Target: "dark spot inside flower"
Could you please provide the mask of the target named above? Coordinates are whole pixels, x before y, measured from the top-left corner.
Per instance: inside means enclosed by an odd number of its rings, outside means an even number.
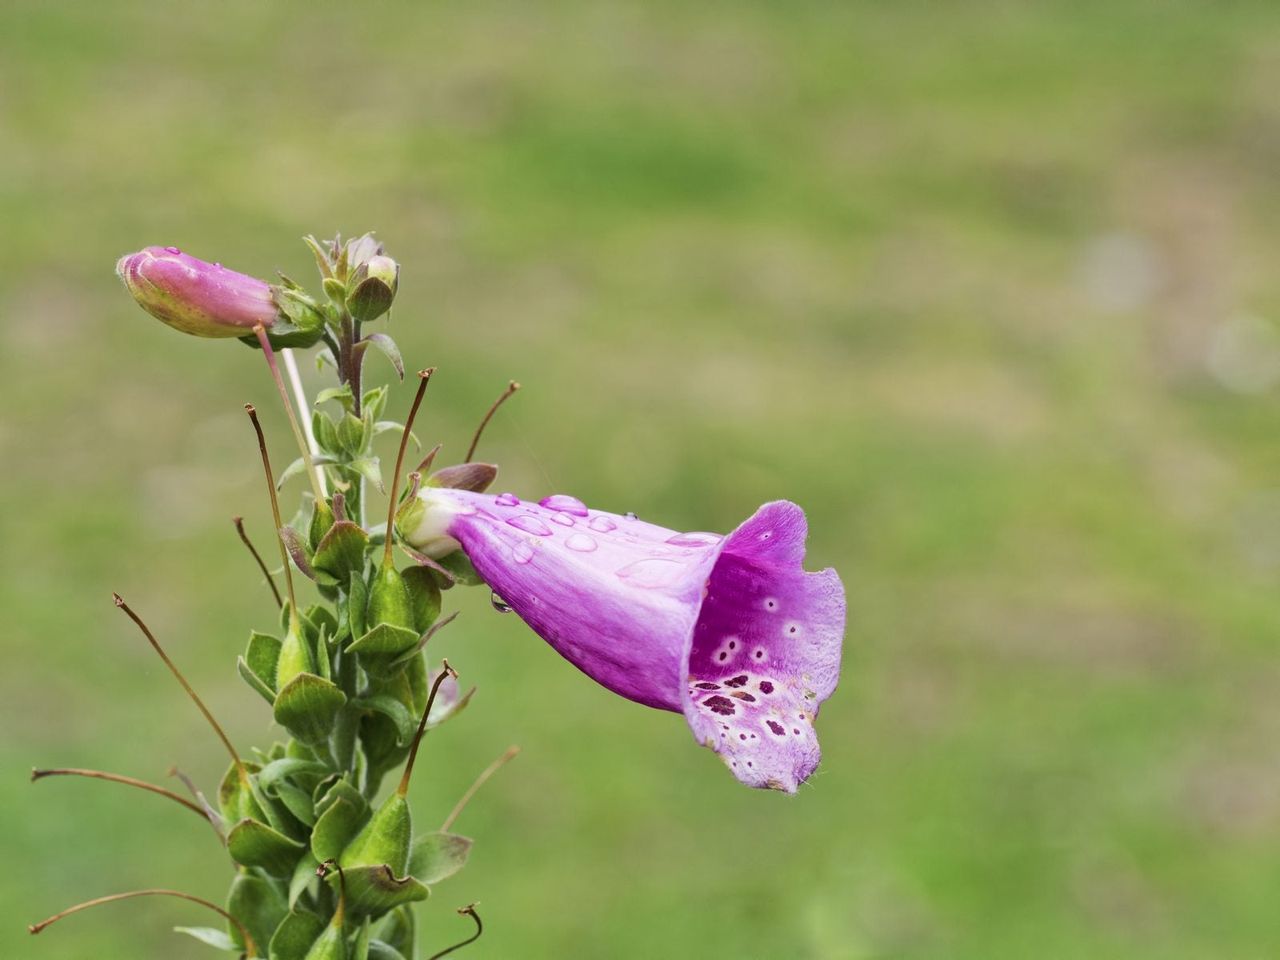
[[[725,686],[736,688],[745,685],[749,679],[747,675],[739,675],[724,681]]]
[[[771,694],[774,689],[774,685],[769,681],[765,680],[758,683],[758,689],[765,694]]]
[[[800,730],[797,728],[793,728],[793,734],[798,735],[800,734]]]
[[[727,653],[723,651],[718,654],[717,659],[722,662],[727,659]]]
[[[719,684],[712,682],[699,682],[694,685],[696,688],[704,690],[714,690],[719,689]]]
[[[747,735],[744,733],[740,733],[739,738],[740,736],[740,740],[744,740],[744,742],[747,738]]]
[[[797,632],[797,628],[795,626],[791,626],[793,627],[790,627],[788,632],[791,634],[795,634]]]
[[[753,762],[751,761],[747,761],[747,766],[749,767],[753,767]]]
[[[770,719],[767,724],[771,731],[776,735],[780,736],[785,735],[785,730],[782,725]]]
[[[755,658],[758,660],[763,660],[765,655],[763,650],[757,650],[755,653]]]
[[[703,704],[709,708],[714,712],[721,715],[731,715],[735,713],[735,707],[731,700],[724,696],[716,695],[706,699]]]
[[[798,718],[802,720],[803,720],[807,717],[806,716],[803,712],[799,712],[801,713],[798,713]]]
[[[731,694],[732,697],[748,702],[755,702],[755,697],[745,692],[738,691]]]

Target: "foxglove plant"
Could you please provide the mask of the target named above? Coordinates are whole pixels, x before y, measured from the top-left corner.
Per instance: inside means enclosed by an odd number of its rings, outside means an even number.
[[[364,327],[388,315],[397,292],[400,268],[371,234],[347,242],[307,240],[320,271],[323,295],[315,298],[285,276],[275,285],[189,256],[174,247],[150,247],[120,259],[116,271],[141,307],[176,330],[204,337],[240,339],[263,354],[299,447],[299,457],[276,474],[255,409],[247,404],[270,499],[285,595],[237,517],[236,531],[254,557],[280,610],[270,631],[253,631],[237,664],[239,674],[266,702],[287,739],[242,757],[142,618],[119,595],[115,599],[199,708],[231,757],[213,805],[189,782],[190,798],[161,786],[104,771],[63,768],[33,771],[33,779],[74,774],[141,788],[179,803],[213,827],[236,871],[224,906],[167,888],[132,891],[81,903],[30,927],[33,934],[81,909],[140,896],[182,897],[221,914],[227,927],[177,928],[221,950],[274,960],[415,960],[420,937],[411,906],[465,865],[473,841],[451,829],[474,792],[518,751],[513,747],[487,767],[438,829],[422,829],[413,819],[407,793],[424,734],[457,715],[471,700],[448,661],[428,664],[428,641],[455,616],[441,617],[442,593],[456,585],[487,584],[498,609],[513,610],[565,657],[605,687],[643,705],[683,713],[696,740],[715,749],[740,781],[793,793],[819,763],[813,720],[838,680],[845,611],[844,590],[835,571],[804,572],[805,514],[791,502],[771,502],[727,536],[676,531],[595,509],[563,493],[528,502],[512,494],[489,495],[498,468],[473,461],[476,444],[495,410],[519,386],[513,382],[484,416],[462,463],[433,470],[437,444],[409,474],[406,494],[397,496],[411,429],[433,370],[423,370],[405,424],[382,420],[388,387],[363,388],[364,357],[371,347],[386,355],[402,380],[405,372],[394,340]],[[276,357],[296,375],[289,349],[314,347],[337,375],[337,384],[318,393],[308,418],[300,423]],[[386,431],[401,435],[388,491],[372,444]],[[286,524],[275,493],[300,474],[311,486]],[[369,485],[388,495],[387,523],[372,526],[365,518]],[[473,904],[459,910],[475,924],[471,936],[433,954],[438,958],[477,939],[483,927]],[[294,571],[311,580],[318,602],[299,604]],[[403,765],[394,790],[381,797],[382,782]],[[396,546],[412,559],[405,567],[396,563]],[[293,375],[298,405],[306,403]]]

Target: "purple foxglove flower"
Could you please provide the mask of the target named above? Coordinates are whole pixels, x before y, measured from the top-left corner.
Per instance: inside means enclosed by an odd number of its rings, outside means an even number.
[[[187,255],[175,247],[152,246],[121,258],[117,264],[117,273],[138,303],[149,313],[179,331],[205,337],[229,338],[249,336],[254,325],[260,324],[269,329],[280,315],[271,285],[263,281]]]
[[[727,537],[704,533],[681,533],[624,516],[589,509],[574,497],[557,495],[529,504],[506,492],[496,496],[458,489],[425,488],[401,512],[397,526],[407,543],[429,556],[442,556],[460,547],[494,592],[563,656],[605,687],[638,703],[683,713],[697,741],[714,749],[743,784],[792,792],[816,769],[821,754],[813,725],[820,704],[832,694],[838,680],[846,607],[843,585],[833,569],[808,574],[803,568],[807,524],[802,509],[786,500],[767,503]]]

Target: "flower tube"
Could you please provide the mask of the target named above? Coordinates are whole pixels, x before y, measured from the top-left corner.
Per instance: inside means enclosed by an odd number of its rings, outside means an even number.
[[[640,704],[683,713],[696,740],[716,751],[742,783],[793,793],[818,765],[820,754],[814,723],[820,704],[830,696],[838,681],[846,608],[843,585],[833,568],[810,574],[802,568],[807,527],[803,510],[788,501],[769,502],[727,536],[673,531],[635,518],[591,509],[573,496],[555,495],[530,504],[509,493],[496,495],[428,486],[402,508],[396,526],[408,545],[435,558],[461,548],[483,580],[561,655],[605,687]]]

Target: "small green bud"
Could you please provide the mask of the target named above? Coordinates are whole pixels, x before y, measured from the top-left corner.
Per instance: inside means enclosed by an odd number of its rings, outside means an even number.
[[[346,305],[353,317],[359,322],[374,320],[390,309],[398,288],[399,265],[393,259],[384,255],[378,255],[371,258],[356,270],[353,279],[353,284],[347,296]]]
[[[363,866],[387,865],[398,876],[404,875],[408,867],[412,837],[412,817],[407,799],[397,791],[388,797],[343,852],[339,864],[346,869]]]
[[[370,587],[366,619],[367,627],[372,628],[383,624],[410,629],[414,629],[413,609],[410,596],[401,574],[392,564],[383,564],[378,570]]]

